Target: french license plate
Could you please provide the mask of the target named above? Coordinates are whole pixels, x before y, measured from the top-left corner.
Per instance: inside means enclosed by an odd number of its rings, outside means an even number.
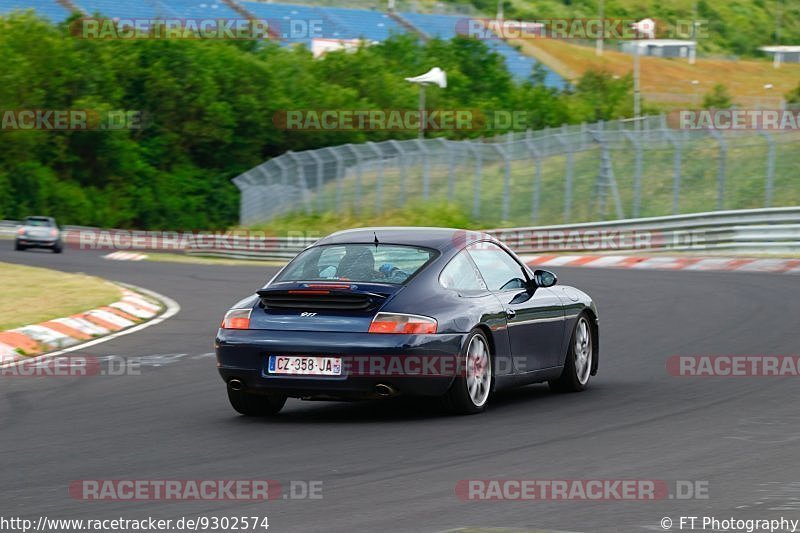
[[[270,374],[303,375],[340,376],[342,372],[342,358],[326,357],[300,356],[273,356],[269,356],[268,365],[268,371]]]

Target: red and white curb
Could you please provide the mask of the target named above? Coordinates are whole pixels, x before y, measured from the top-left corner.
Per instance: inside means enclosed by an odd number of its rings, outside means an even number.
[[[140,261],[146,259],[148,256],[142,253],[132,252],[116,251],[103,256],[103,258],[112,260],[133,261]]]
[[[117,302],[70,316],[0,332],[0,366],[17,363],[45,353],[52,356],[97,344],[156,324],[174,315],[180,310],[180,306],[174,301],[164,296],[142,288],[127,286],[122,288],[122,298]]]
[[[567,255],[547,254],[545,255],[522,255],[521,257],[529,266],[554,267],[579,267],[602,268],[639,269],[668,270],[722,271],[800,274],[800,259],[772,259],[717,257],[644,256],[606,255]]]

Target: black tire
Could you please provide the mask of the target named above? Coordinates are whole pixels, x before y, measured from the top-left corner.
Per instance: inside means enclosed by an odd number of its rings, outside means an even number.
[[[587,313],[582,313],[576,321],[570,340],[563,371],[559,378],[548,382],[550,389],[556,392],[579,392],[584,390],[588,387],[591,374],[591,370],[596,354],[596,346],[591,319]],[[584,326],[588,335],[588,361],[583,360],[578,352],[578,338],[583,339],[585,333],[581,332]],[[580,344],[585,346],[584,341]]]
[[[63,250],[61,242],[59,242],[55,244],[52,250],[54,254],[55,253],[60,254]]]
[[[241,390],[233,390],[228,388],[228,396],[231,406],[239,413],[246,416],[260,417],[276,415],[283,407],[287,399],[284,395],[271,394],[267,395],[261,395],[251,394]]]
[[[23,251],[27,248],[23,245],[21,245],[18,241],[15,241],[15,251]]]
[[[471,331],[464,344],[464,349],[460,357],[460,363],[458,367],[458,374],[444,398],[445,406],[452,412],[463,415],[480,413],[484,411],[489,402],[494,384],[493,363],[490,345],[486,336],[480,329]],[[488,371],[488,380],[485,376],[477,380],[481,396],[485,394],[485,398],[482,402],[474,400],[469,388],[470,377],[471,373],[468,368],[470,359],[469,354],[471,348],[478,342],[482,342],[486,354],[485,367]]]

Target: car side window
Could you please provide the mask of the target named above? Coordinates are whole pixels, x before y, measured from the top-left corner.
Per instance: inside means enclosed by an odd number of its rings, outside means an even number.
[[[442,271],[439,279],[442,286],[448,289],[464,291],[487,291],[486,285],[465,251],[462,251],[453,258]]]
[[[495,244],[488,242],[479,242],[468,247],[468,251],[478,268],[489,289],[493,291],[499,291],[525,288],[526,277],[522,267],[516,260],[504,250]]]

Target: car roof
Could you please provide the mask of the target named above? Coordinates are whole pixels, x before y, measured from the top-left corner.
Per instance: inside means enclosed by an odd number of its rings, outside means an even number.
[[[458,248],[479,240],[492,239],[487,233],[449,228],[425,227],[369,227],[346,230],[334,233],[318,241],[314,245],[374,243],[376,236],[381,244],[407,245],[433,248],[442,251]]]

